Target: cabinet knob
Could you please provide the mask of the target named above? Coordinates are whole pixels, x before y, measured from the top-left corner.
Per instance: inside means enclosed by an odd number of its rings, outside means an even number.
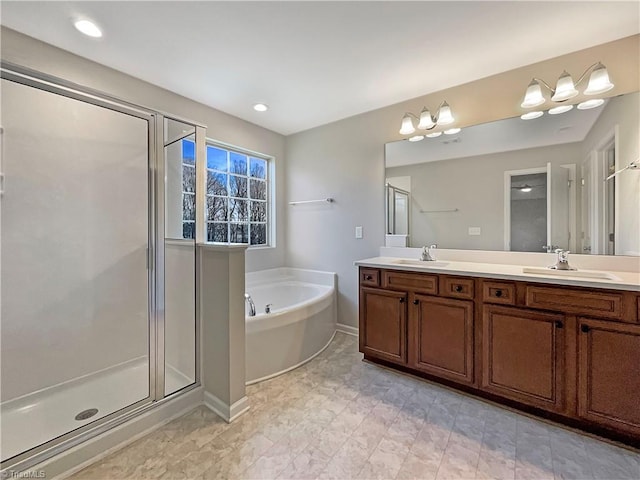
[[[556,328],[561,329],[563,328],[563,322],[561,321],[556,321],[555,324]]]
[[[405,299],[404,298],[400,298],[399,301],[400,303],[404,303],[405,301]]]
[[[588,333],[590,331],[590,327],[588,325],[583,324],[580,328],[582,333]]]
[[[502,290],[496,290],[495,292],[495,296],[499,298],[500,296],[501,298],[503,294]]]
[[[366,281],[370,281],[372,280],[372,276],[370,275],[365,275],[365,277],[364,277]]]
[[[414,305],[418,305],[420,303],[418,299],[414,299],[413,302]]]
[[[454,289],[456,293],[457,291],[458,293],[462,292],[463,288],[461,285],[456,285]]]

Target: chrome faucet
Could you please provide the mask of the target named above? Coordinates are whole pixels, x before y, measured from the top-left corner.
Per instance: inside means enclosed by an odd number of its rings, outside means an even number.
[[[568,260],[568,256],[570,251],[559,248],[554,251],[558,255],[556,264],[548,267],[548,268],[558,270],[563,270],[567,271],[574,270],[578,270],[575,268],[570,266]]]
[[[255,316],[256,314],[256,308],[254,303],[251,297],[248,293],[245,293],[244,296],[246,302],[248,303],[249,307],[249,316]]]
[[[272,305],[273,304],[269,303],[265,305],[265,314],[269,314],[271,313],[271,309]]]
[[[420,259],[422,261],[436,261],[433,251],[437,248],[437,244],[433,244],[429,246],[424,246],[422,252]]]

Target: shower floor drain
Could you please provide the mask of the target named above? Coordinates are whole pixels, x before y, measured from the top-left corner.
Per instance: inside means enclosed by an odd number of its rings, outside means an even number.
[[[75,416],[75,420],[81,421],[84,420],[88,419],[92,417],[98,413],[98,409],[94,408],[90,409],[88,409],[83,411],[79,413]]]

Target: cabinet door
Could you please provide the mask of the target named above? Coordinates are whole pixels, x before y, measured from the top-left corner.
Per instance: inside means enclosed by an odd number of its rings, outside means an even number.
[[[578,330],[579,339],[578,368],[578,414],[581,418],[636,435],[640,434],[640,401],[638,396],[640,391],[640,326],[628,325],[611,322],[586,319],[579,319]]]
[[[482,341],[483,357],[482,389],[486,391],[536,407],[555,412],[562,412],[564,405],[565,377],[564,354],[564,319],[562,315],[542,313],[525,309],[497,306],[485,306],[483,312]]]
[[[412,298],[410,329],[410,356],[409,363],[412,368],[437,376],[463,383],[473,383],[473,302],[469,301],[428,296],[416,294]]]
[[[364,354],[396,363],[405,364],[407,360],[406,347],[406,293],[373,288],[361,287],[360,292],[360,330],[359,334],[360,350]]]

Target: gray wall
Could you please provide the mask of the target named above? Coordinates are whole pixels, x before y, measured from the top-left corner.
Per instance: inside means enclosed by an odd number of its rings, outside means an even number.
[[[276,161],[276,204],[280,213],[285,202],[284,191],[286,162],[284,153],[285,137],[279,134],[188,99],[179,95],[47,44],[9,29],[2,27],[0,31],[1,39],[1,54],[3,60],[27,67],[105,92],[128,101],[196,121],[207,125],[207,136],[212,139],[275,157]],[[247,251],[246,268],[250,271],[283,266],[285,256],[285,235],[281,234],[276,240],[276,247]],[[282,233],[285,227],[284,215],[276,214],[277,232]],[[206,55],[201,59],[206,62]]]

